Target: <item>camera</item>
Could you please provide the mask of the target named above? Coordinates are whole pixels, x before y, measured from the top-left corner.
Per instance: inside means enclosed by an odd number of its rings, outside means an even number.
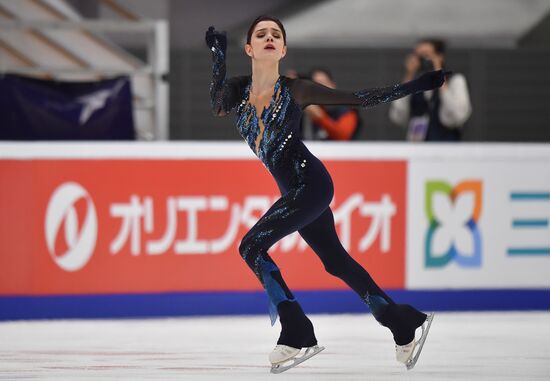
[[[434,69],[433,61],[426,58],[420,56],[419,58],[420,64],[418,71],[418,75],[419,74],[426,72],[433,71]]]

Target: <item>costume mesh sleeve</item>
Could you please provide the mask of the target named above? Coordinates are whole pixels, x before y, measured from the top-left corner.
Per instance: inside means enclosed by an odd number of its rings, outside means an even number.
[[[212,80],[210,86],[210,91],[212,110],[212,114],[219,116],[227,115],[236,105],[238,101],[238,93],[237,78],[231,78],[226,81],[226,72],[225,53],[215,45],[212,49],[213,71]]]
[[[414,93],[427,90],[424,82],[418,80],[414,80],[404,83],[386,87],[373,88],[356,91],[355,92],[332,89],[312,81],[299,79],[295,80],[291,88],[295,99],[303,107],[311,104],[322,105],[354,105],[361,106],[365,108],[372,107],[382,103],[387,103]]]

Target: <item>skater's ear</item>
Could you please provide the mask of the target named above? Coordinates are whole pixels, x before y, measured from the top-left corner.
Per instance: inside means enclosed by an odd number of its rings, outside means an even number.
[[[253,58],[253,50],[251,45],[249,44],[245,44],[245,45],[244,49],[246,54],[251,58]]]

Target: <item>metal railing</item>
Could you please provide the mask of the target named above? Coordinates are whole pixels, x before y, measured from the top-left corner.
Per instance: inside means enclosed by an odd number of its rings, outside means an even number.
[[[141,33],[146,36],[145,41],[147,56],[146,63],[133,58],[130,63],[131,68],[110,68],[89,66],[78,68],[73,67],[49,66],[36,63],[32,66],[12,65],[0,61],[0,73],[13,73],[37,76],[44,75],[54,78],[60,78],[67,74],[86,75],[101,77],[119,75],[127,75],[131,77],[146,76],[151,79],[152,88],[148,99],[141,99],[134,97],[134,110],[150,110],[152,117],[151,136],[147,138],[142,136],[141,140],[167,140],[169,136],[169,86],[167,80],[167,75],[169,71],[169,33],[167,20],[114,21],[108,20],[58,21],[43,21],[11,20],[9,21],[0,21],[0,30],[17,30],[24,31],[28,30],[41,32],[51,30],[70,30],[99,33],[104,32],[120,32]],[[112,52],[115,45],[109,44],[105,39],[105,47]],[[126,58],[134,57],[122,50]]]

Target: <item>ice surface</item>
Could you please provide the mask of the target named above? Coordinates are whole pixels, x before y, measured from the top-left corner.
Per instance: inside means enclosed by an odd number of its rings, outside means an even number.
[[[0,380],[259,380],[289,379],[302,380],[550,380],[550,312],[491,312],[487,313],[437,313],[417,366],[410,371],[396,361],[390,332],[367,314],[331,315],[311,315],[319,343],[327,349],[299,366],[280,375],[270,374],[268,356],[278,337],[280,326],[271,327],[268,316],[109,320],[68,320],[0,322]]]

